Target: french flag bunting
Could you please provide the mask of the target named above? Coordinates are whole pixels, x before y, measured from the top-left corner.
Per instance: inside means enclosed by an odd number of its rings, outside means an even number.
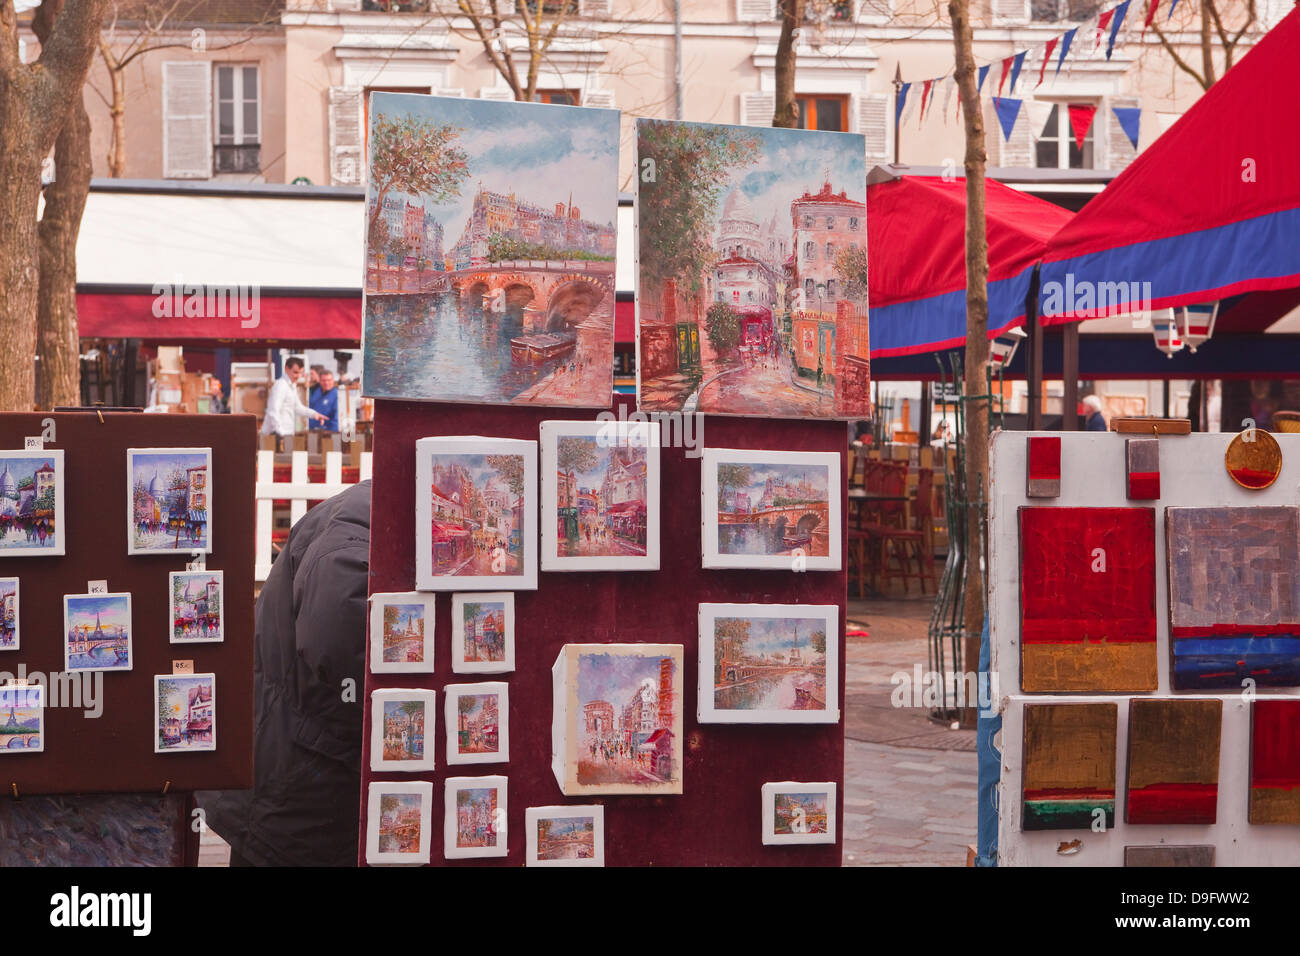
[[[1056,74],[1059,75],[1060,70],[1068,54],[1070,47],[1079,28],[1075,27],[1064,34],[1062,40],[1061,49],[1056,68]]]
[[[1149,0],[1149,6],[1147,16],[1144,22],[1142,30],[1143,35],[1145,34],[1145,30],[1150,26],[1153,20],[1159,4],[1159,0]]]
[[[990,69],[991,64],[987,64],[978,68],[977,97],[982,91],[982,87],[986,79]]]
[[[1100,15],[1097,23],[1096,36],[1094,46],[1094,50],[1099,48],[1104,34],[1109,27],[1115,13],[1115,8],[1113,8]]]
[[[998,96],[1001,97],[1003,92],[1003,88],[1005,84],[1013,63],[1014,56],[1009,56],[1003,59],[1001,74],[998,86]]]
[[[1095,104],[1076,104],[1070,103],[1068,107],[1069,121],[1078,147],[1081,151],[1098,109]]]
[[[1027,51],[1022,51],[1014,57],[1011,74],[1010,85],[1010,93],[1014,95],[1017,81],[1024,63]]]
[[[912,83],[908,82],[902,84],[898,92],[895,105],[896,121],[896,125],[901,124],[901,118],[911,84]]]
[[[1044,77],[1046,65],[1050,60],[1059,38],[1053,37],[1047,41],[1044,52],[1040,69],[1040,74],[1036,88],[1042,84]]]
[[[918,125],[924,122],[926,110],[930,100],[930,96],[934,79],[929,79],[924,81],[922,94],[920,104],[920,109],[918,121]]]
[[[1110,60],[1118,33],[1130,6],[1131,0],[1122,0],[1124,1],[1115,8],[1115,15],[1112,22],[1106,53],[1106,58]],[[1153,10],[1155,0],[1153,0]]]
[[[994,107],[1006,141],[1008,142],[1016,124],[1021,108],[1021,100],[1015,99],[995,97],[993,101]]]
[[[1167,16],[1167,20],[1172,17],[1174,9],[1178,5],[1179,0],[1172,0],[1168,15]]]

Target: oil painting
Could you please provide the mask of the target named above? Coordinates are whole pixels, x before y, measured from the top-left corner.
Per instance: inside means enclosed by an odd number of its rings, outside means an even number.
[[[28,556],[60,556],[65,554],[63,450],[26,451],[0,450],[0,558]]]
[[[1115,823],[1116,757],[1118,712],[1117,703],[1025,703],[1024,707],[1023,766],[1023,831],[1089,829],[1101,820],[1109,831]]]
[[[1300,824],[1300,699],[1256,699],[1251,704],[1250,778],[1248,819],[1251,824]]]
[[[477,777],[448,777],[445,782],[444,831],[444,856],[449,859],[506,856],[508,851],[507,808],[507,777],[498,775]]]
[[[39,684],[11,683],[0,687],[0,755],[40,752],[44,750],[44,686]]]
[[[837,786],[835,782],[806,783],[788,781],[762,784],[763,845],[789,845],[833,843],[837,840],[836,812]]]
[[[452,764],[493,763],[507,762],[509,758],[509,688],[505,682],[485,682],[473,684],[453,684],[444,686],[447,763]]]
[[[429,864],[430,860],[433,784],[429,782],[399,782],[381,781],[369,783],[367,800],[366,859],[368,865],[402,864],[411,865]]]
[[[483,592],[452,595],[452,671],[458,673],[506,673],[514,670],[515,643],[514,638],[514,596],[512,592]]]
[[[169,573],[169,602],[171,627],[169,639],[172,644],[212,643],[224,641],[224,604],[223,597],[224,575],[222,570],[173,572]]]
[[[19,585],[19,579],[15,577],[0,577],[0,650],[17,650],[21,647]]]
[[[1127,777],[1125,821],[1130,824],[1215,824],[1217,817],[1222,701],[1217,699],[1139,699],[1129,702]]]
[[[132,670],[132,636],[131,593],[64,595],[64,664],[67,671]]]
[[[370,660],[372,673],[434,673],[434,627],[435,595],[419,592],[373,593],[370,598]]]
[[[431,742],[435,721],[436,692],[432,690],[393,688],[372,691],[370,719],[370,770],[378,771],[421,772],[435,769],[436,761]]]
[[[212,751],[216,749],[216,714],[215,673],[185,675],[155,675],[155,732],[154,753],[166,753]]]
[[[212,552],[212,525],[211,500],[212,454],[210,448],[128,448],[127,453],[128,493],[128,554],[133,555],[184,552]]]
[[[566,805],[562,806],[528,807],[525,812],[526,842],[525,865],[532,867],[601,867],[605,866],[604,851],[604,807],[600,805]]]

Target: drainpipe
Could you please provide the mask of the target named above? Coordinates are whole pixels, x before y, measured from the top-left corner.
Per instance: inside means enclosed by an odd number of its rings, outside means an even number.
[[[675,120],[684,120],[683,93],[684,80],[683,75],[683,56],[682,52],[683,40],[680,0],[672,0],[672,7],[674,26],[674,88]]]

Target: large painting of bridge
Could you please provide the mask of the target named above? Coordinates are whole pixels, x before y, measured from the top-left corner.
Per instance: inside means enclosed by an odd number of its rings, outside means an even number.
[[[375,92],[369,104],[364,351],[364,392],[369,397],[490,403],[606,407],[612,391],[615,242],[619,116],[617,111]]]

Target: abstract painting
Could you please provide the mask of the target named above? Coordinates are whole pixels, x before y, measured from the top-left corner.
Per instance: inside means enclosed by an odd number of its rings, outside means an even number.
[[[395,688],[371,691],[370,770],[375,771],[421,772],[436,769],[435,755],[430,740],[435,724],[435,706],[436,692],[432,690]]]
[[[433,784],[429,782],[399,782],[381,781],[368,784],[366,859],[367,865],[398,864],[428,864],[430,860]]]
[[[836,813],[837,784],[833,782],[807,783],[786,781],[765,783],[762,788],[763,845],[811,844],[834,843],[837,838]]]
[[[705,604],[699,606],[699,666],[698,719],[703,723],[834,723],[839,720],[838,695],[839,672],[838,663],[839,607],[833,605]]]
[[[1107,830],[1115,825],[1117,703],[1024,704],[1023,779],[1023,830],[1090,829],[1095,822],[1103,820]]]
[[[19,579],[15,577],[0,577],[0,650],[15,650],[20,648],[21,638],[20,630]]]
[[[542,487],[542,570],[657,570],[659,566],[659,426],[658,422],[580,421],[541,422]]]
[[[211,552],[213,520],[210,497],[212,472],[211,448],[128,448],[127,453],[128,500],[128,555],[185,552]]]
[[[498,857],[507,855],[507,779],[504,775],[475,777],[448,777],[445,782],[444,833],[444,856],[449,859],[481,857]]]
[[[504,673],[514,670],[515,645],[514,638],[514,596],[512,592],[486,592],[470,594],[452,594],[452,670],[457,673]]]
[[[678,794],[682,793],[683,645],[662,644],[579,644],[563,646],[553,669],[553,772],[565,795],[606,794]]]
[[[65,671],[132,670],[132,636],[131,593],[64,595],[64,655]]]
[[[525,866],[548,867],[604,867],[604,807],[600,805],[567,805],[563,806],[529,807],[525,810],[526,841]]]
[[[155,730],[154,753],[166,753],[212,751],[216,750],[216,716],[215,673],[185,675],[154,675],[155,703]]]
[[[1027,477],[1026,496],[1033,498],[1054,498],[1060,496],[1061,476],[1061,440],[1059,436],[1033,436],[1027,438]]]
[[[1213,867],[1215,859],[1215,847],[1211,845],[1153,845],[1151,846],[1125,846],[1124,851],[1124,867]]]
[[[177,571],[169,573],[169,601],[171,628],[169,638],[171,643],[182,644],[222,642],[224,638],[224,603],[223,599],[224,575],[222,570],[206,571]]]
[[[370,662],[372,673],[434,673],[434,659],[435,595],[417,592],[373,593],[370,598]]]
[[[1162,699],[1132,699],[1129,704],[1127,783],[1125,821],[1129,824],[1215,824],[1217,807],[1222,701],[1217,699],[1166,698]]]
[[[841,566],[841,502],[840,477],[844,467],[839,453],[758,451],[706,448],[702,457],[703,566],[707,568],[743,568],[795,570],[839,570]]]
[[[612,110],[375,92],[370,101],[363,379],[368,397],[483,403],[607,407],[612,392],[619,114]]]
[[[1300,700],[1258,700],[1252,701],[1251,726],[1250,788],[1248,819],[1251,824],[1300,824]]]
[[[1156,632],[1155,511],[1149,508],[1020,507],[1021,686],[1024,692],[1149,692],[1158,689]]]
[[[637,123],[638,203],[638,407],[645,410],[795,418],[864,418],[870,414],[864,140],[862,135],[754,126],[731,126],[643,119]]]
[[[39,684],[11,684],[0,687],[0,717],[4,718],[0,725],[0,755],[40,752],[44,750],[44,686]]]
[[[1300,509],[1293,507],[1167,507],[1165,521],[1168,559],[1170,638],[1174,689],[1243,688],[1246,678],[1261,686],[1290,686],[1300,684]]]
[[[1160,498],[1159,438],[1131,438],[1126,440],[1126,490],[1128,500],[1154,500]]]
[[[452,764],[493,763],[507,762],[509,758],[509,706],[508,685],[503,682],[484,682],[475,684],[453,684],[444,686],[447,763]]]
[[[416,587],[420,590],[472,590],[535,589],[537,572],[537,441],[467,437],[419,439],[416,444]]]
[[[25,451],[3,450],[0,454],[0,557],[41,556],[60,556],[65,554],[63,459],[63,450]]]

